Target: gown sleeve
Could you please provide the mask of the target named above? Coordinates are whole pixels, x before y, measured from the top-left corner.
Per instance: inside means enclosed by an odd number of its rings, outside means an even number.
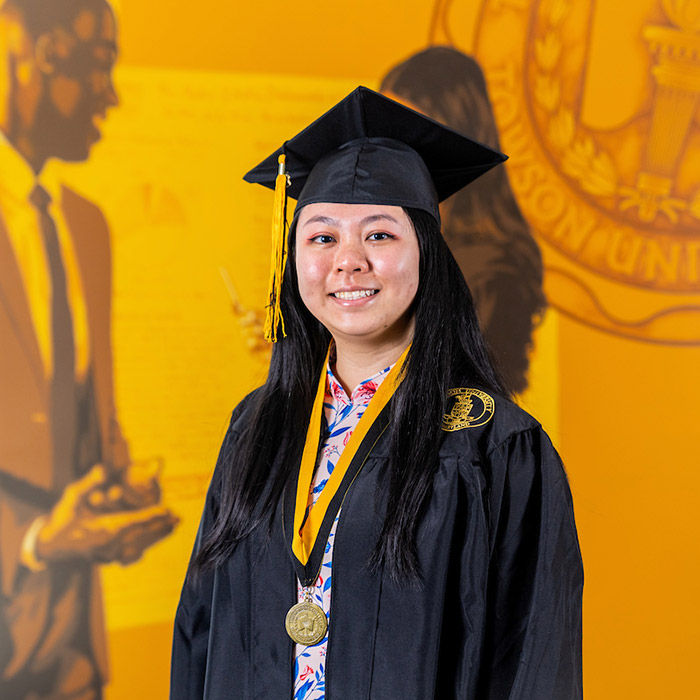
[[[230,455],[231,446],[235,432],[234,425],[238,410],[234,414],[221,448],[212,480],[207,495],[203,512],[175,618],[171,661],[170,700],[201,700],[204,696],[211,611],[215,575],[213,571],[200,572],[197,576],[192,576],[192,562],[200,548],[203,538],[214,524],[218,510],[221,470],[226,468]]]
[[[490,700],[578,700],[582,697],[581,645],[581,624],[583,571],[568,481],[559,456],[544,432],[538,427],[515,434],[492,450],[489,456],[491,475],[489,503],[491,557],[490,561],[486,641],[487,659],[481,697]]]

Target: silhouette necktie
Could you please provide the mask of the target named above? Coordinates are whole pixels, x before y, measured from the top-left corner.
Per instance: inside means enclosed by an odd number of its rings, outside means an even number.
[[[50,194],[38,183],[30,195],[30,200],[37,210],[49,270],[51,286],[51,327],[53,372],[51,384],[50,421],[52,428],[55,489],[62,490],[73,478],[73,453],[75,441],[76,404],[75,368],[75,355],[73,325],[68,299],[66,273],[60,248],[56,226],[48,210],[51,199]]]

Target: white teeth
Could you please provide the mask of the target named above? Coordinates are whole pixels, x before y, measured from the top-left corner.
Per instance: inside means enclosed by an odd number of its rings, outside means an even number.
[[[333,296],[339,299],[348,300],[355,300],[366,297],[376,294],[378,290],[356,290],[358,291],[340,292],[333,293]]]

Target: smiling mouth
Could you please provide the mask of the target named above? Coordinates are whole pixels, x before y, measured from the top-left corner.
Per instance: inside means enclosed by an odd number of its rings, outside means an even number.
[[[342,291],[333,293],[332,292],[331,296],[343,300],[355,300],[371,296],[377,294],[379,290],[371,290]]]

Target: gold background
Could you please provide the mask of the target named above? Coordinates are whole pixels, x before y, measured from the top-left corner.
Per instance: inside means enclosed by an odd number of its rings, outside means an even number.
[[[102,208],[111,226],[114,261],[114,356],[118,409],[134,458],[163,457],[164,499],[183,519],[175,533],[130,567],[110,566],[102,569],[112,672],[106,700],[166,697],[171,625],[204,494],[231,408],[264,377],[264,359],[250,352],[218,270],[226,266],[245,308],[263,306],[267,275],[270,193],[241,182],[242,173],[360,83],[375,88],[389,67],[432,42],[453,44],[482,61],[499,120],[507,121],[499,70],[506,59],[513,63],[513,93],[525,106],[532,97],[526,66],[544,6],[550,17],[562,3],[583,18],[566,30],[574,48],[549,73],[571,83],[585,105],[579,126],[601,138],[633,185],[637,159],[650,129],[643,119],[619,153],[605,139],[605,129],[621,128],[650,101],[649,56],[645,43],[629,29],[666,21],[660,2],[465,1],[357,0],[352,3],[283,2],[249,3],[120,0],[120,55],[114,78],[122,103],[109,114],[102,139],[85,165],[52,164],[58,174]],[[698,528],[696,513],[700,492],[697,450],[700,347],[689,341],[700,335],[698,316],[682,316],[659,338],[638,339],[628,324],[670,305],[697,306],[698,284],[680,292],[644,289],[608,277],[547,245],[545,210],[527,199],[525,167],[516,140],[503,135],[503,149],[514,157],[508,165],[515,192],[543,248],[550,308],[537,334],[529,390],[521,402],[542,421],[561,452],[570,475],[585,566],[584,672],[586,697],[595,700],[700,697],[695,661],[700,647]],[[568,208],[605,206],[567,180],[556,152],[542,140],[526,153],[553,179]],[[580,288],[581,281],[622,325],[605,324]],[[588,36],[591,12],[598,12],[595,56],[575,46]],[[522,109],[518,118],[526,131],[535,132],[537,113]],[[575,283],[568,287],[549,269],[564,270]],[[677,233],[697,241],[698,229]],[[697,111],[690,134],[697,139]],[[686,344],[667,342],[669,334]]]

